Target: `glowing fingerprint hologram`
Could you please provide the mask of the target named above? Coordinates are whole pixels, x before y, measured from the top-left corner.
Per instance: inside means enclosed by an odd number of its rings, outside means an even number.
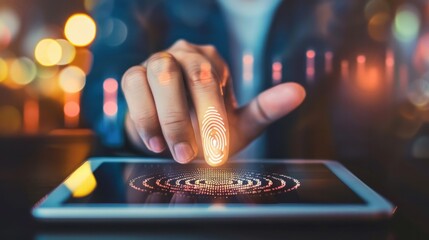
[[[201,135],[204,152],[206,161],[209,165],[214,166],[218,166],[222,164],[226,160],[228,143],[227,132],[224,121],[222,117],[215,107],[209,107],[206,112],[203,118],[201,130]]]

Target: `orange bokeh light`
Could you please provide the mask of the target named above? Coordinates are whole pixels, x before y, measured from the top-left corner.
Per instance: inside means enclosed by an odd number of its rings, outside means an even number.
[[[67,102],[64,106],[64,114],[68,117],[75,117],[79,115],[80,111],[80,107],[78,103],[71,101],[69,102]]]

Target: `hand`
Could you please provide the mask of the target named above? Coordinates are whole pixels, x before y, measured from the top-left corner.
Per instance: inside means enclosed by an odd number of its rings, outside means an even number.
[[[267,126],[274,121],[284,116],[301,104],[305,96],[305,91],[301,86],[295,83],[282,83],[261,93],[247,105],[240,108],[236,104],[228,68],[214,47],[210,45],[195,45],[180,39],[170,48],[163,52],[155,53],[141,65],[132,67],[123,75],[122,86],[129,109],[125,126],[132,143],[144,151],[149,150],[156,153],[162,152],[168,147],[175,160],[180,163],[187,163],[198,156],[205,156],[206,161],[213,166],[221,165],[227,160],[228,154],[234,154],[242,149],[262,133]]]

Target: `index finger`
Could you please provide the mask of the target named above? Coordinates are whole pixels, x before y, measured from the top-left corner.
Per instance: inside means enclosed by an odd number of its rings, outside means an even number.
[[[223,97],[221,91],[220,77],[216,74],[210,61],[202,55],[198,53],[193,53],[176,51],[172,53],[181,64],[186,78],[186,81],[196,113],[198,119],[205,160],[210,166],[219,166],[227,161],[229,152],[229,132],[228,121]]]

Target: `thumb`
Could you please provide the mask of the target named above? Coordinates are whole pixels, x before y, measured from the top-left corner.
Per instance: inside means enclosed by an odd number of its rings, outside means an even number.
[[[302,103],[306,94],[304,89],[300,84],[289,82],[291,83],[283,83],[269,89],[261,93],[248,104],[238,110],[237,125],[239,131],[237,134],[240,138],[240,142],[246,145],[258,136],[268,125],[289,113]]]

